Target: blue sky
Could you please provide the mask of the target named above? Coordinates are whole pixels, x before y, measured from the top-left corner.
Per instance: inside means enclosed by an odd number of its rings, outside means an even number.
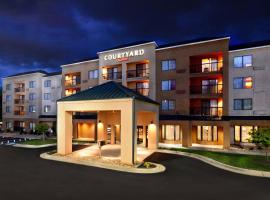
[[[10,1],[0,1],[0,77],[29,70],[43,69],[50,71],[58,71],[60,65],[90,58],[96,55],[97,51],[121,44],[145,40],[154,40],[161,44],[206,37],[231,36],[231,43],[235,44],[270,39],[270,7],[268,1],[253,1],[249,0],[229,1],[197,1],[147,0],[126,1],[114,0],[110,1],[50,0],[8,0]]]

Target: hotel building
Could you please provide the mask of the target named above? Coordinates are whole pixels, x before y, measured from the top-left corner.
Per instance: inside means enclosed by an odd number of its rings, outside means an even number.
[[[23,130],[28,131],[35,129],[36,123],[47,123],[51,127],[56,127],[56,102],[61,96],[61,81],[62,77],[61,73],[48,73],[39,69],[38,71],[31,71],[29,72],[16,74],[2,79],[3,83],[3,99],[2,103],[3,111],[2,110],[3,118],[3,127],[11,131],[19,131]]]
[[[71,64],[62,65],[62,75],[50,76],[45,73],[37,73],[10,77],[3,79],[3,110],[4,126],[11,127],[21,122],[15,113],[25,114],[25,108],[28,104],[21,107],[17,104],[20,99],[18,91],[27,86],[29,81],[36,77],[38,91],[36,92],[39,98],[49,92],[43,87],[47,78],[54,78],[54,82],[62,81],[62,90],[59,86],[54,86],[57,94],[62,94],[62,97],[71,97],[78,98],[75,94],[81,91],[89,91],[84,94],[102,100],[100,93],[95,96],[88,89],[113,81],[154,101],[159,103],[158,120],[153,120],[158,123],[158,143],[164,143],[181,144],[186,147],[193,146],[212,146],[224,148],[228,148],[232,145],[242,145],[247,144],[248,132],[254,128],[270,126],[270,85],[266,83],[270,76],[270,45],[266,43],[257,43],[235,46],[229,46],[230,38],[216,38],[163,45],[157,45],[154,41],[129,44],[98,52],[96,58]],[[102,114],[98,111],[73,109],[72,114],[72,137],[98,140],[98,125]],[[150,120],[138,120],[136,127],[136,139],[138,144],[148,146]],[[104,126],[104,138],[111,142],[111,135],[114,134],[115,140],[121,140],[114,126],[108,122]],[[46,116],[43,108],[48,102],[44,100],[36,104],[36,111],[35,116]],[[61,98],[56,95],[50,95],[54,97],[51,105],[52,115],[55,115],[56,99]],[[105,115],[111,117],[117,113],[113,109]],[[136,94],[128,96],[137,99]],[[15,89],[10,89],[9,84],[13,85]],[[110,95],[106,95],[106,99],[110,99]],[[108,85],[108,88],[117,86]],[[25,98],[30,94],[24,94]],[[112,100],[115,94],[111,94]],[[106,88],[101,88],[106,92]],[[10,108],[11,113],[7,112]]]

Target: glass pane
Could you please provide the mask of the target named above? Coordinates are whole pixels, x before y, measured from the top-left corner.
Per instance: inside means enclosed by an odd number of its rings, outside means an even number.
[[[240,126],[235,126],[234,129],[234,140],[238,142],[240,142]]]
[[[250,137],[249,132],[251,132],[253,128],[252,126],[243,126],[241,127],[242,131],[242,135],[241,142],[248,142],[248,140]]]
[[[247,77],[245,78],[244,79],[244,88],[248,89],[252,88],[253,84],[252,77]]]
[[[240,99],[235,99],[234,102],[234,110],[242,110],[242,100]]]
[[[234,57],[234,67],[236,67],[241,68],[243,65],[243,61],[242,56],[238,56],[240,57]]]
[[[165,137],[165,125],[162,125],[162,138],[164,141]]]
[[[233,85],[234,83],[234,88],[236,89],[243,88],[243,78],[234,78]]]
[[[169,65],[168,62],[169,61],[162,61],[162,71],[166,71],[170,68],[169,67],[168,65]]]
[[[163,91],[168,90],[169,90],[168,85],[168,81],[162,81],[162,90],[165,90]]]
[[[169,70],[173,70],[176,69],[176,61],[174,60],[169,60]]]
[[[168,110],[168,101],[166,100],[162,100],[162,110]]]
[[[170,90],[175,90],[176,88],[176,81],[174,80],[170,80]]]
[[[243,56],[243,66],[246,67],[252,66],[252,56],[250,55],[246,56]]]
[[[169,110],[174,110],[175,108],[175,101],[171,101],[173,100],[169,101]]]
[[[174,140],[174,130],[175,132],[174,127],[173,125],[166,125],[166,140]]]
[[[243,102],[243,109],[246,110],[252,110],[252,99],[244,99]]]
[[[206,126],[202,126],[202,139],[203,141],[207,141],[208,140],[209,132],[211,132],[210,128],[212,127]]]
[[[180,131],[180,127],[181,126],[177,125],[175,127],[175,140],[181,140]]]

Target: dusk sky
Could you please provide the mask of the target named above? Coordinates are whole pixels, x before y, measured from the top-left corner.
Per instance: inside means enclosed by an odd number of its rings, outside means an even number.
[[[0,0],[0,78],[12,74],[32,70],[41,69],[49,71],[59,71],[59,65],[82,60],[86,60],[96,55],[96,52],[114,46],[137,41],[154,40],[159,44],[209,37],[231,36],[231,44],[236,44],[270,39],[270,10],[269,1],[252,0],[216,1],[193,1],[149,0],[123,1],[117,0],[113,1],[53,0]]]

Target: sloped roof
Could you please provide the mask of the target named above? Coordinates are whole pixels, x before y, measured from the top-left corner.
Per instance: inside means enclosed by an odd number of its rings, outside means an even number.
[[[86,90],[79,92],[75,94],[58,100],[58,102],[69,101],[74,101],[95,100],[116,99],[127,98],[131,98],[139,100],[150,103],[159,105],[159,103],[130,89],[120,84],[113,81],[111,81],[105,83]]]
[[[232,51],[234,50],[238,50],[252,48],[265,46],[269,46],[270,44],[270,40],[264,40],[262,41],[251,42],[235,45],[231,45],[229,49]]]
[[[33,71],[29,71],[15,74],[8,76],[7,77],[7,78],[17,76],[26,75],[36,73],[48,74],[46,71],[42,70],[37,70]]]

